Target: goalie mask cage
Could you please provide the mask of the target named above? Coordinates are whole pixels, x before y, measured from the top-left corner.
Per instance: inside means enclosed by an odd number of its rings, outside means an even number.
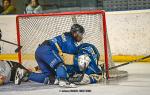
[[[109,68],[115,65],[114,64],[112,61],[112,57],[107,34],[106,29],[106,23],[105,16],[105,12],[101,10],[98,10],[94,11],[90,11],[70,12],[51,13],[45,14],[36,14],[22,15],[18,15],[16,20],[17,26],[17,31],[18,47],[22,46],[18,53],[19,63],[31,64],[36,62],[35,58],[34,60],[34,55],[35,51],[39,44],[40,44],[45,40],[52,39],[52,38],[61,34],[65,32],[69,32],[72,25],[76,23],[80,24],[81,25],[85,28],[85,34],[83,40],[83,42],[90,43],[96,46],[98,49],[100,53],[100,64],[105,64],[106,74],[106,76],[107,78],[112,77],[123,76],[127,75],[127,72],[125,71],[120,71],[116,69],[108,71]]]

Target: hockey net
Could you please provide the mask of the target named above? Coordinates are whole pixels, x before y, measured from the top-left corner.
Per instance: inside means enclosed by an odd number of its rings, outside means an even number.
[[[105,12],[100,10],[95,10],[97,11],[90,11],[70,12],[53,13],[45,14],[37,14],[25,15],[21,15],[17,16],[17,22],[16,20],[17,26],[17,32],[18,42],[18,46],[22,46],[18,54],[20,63],[31,64],[36,62],[35,58],[34,60],[34,55],[35,51],[39,44],[41,44],[44,40],[51,39],[56,36],[61,34],[65,32],[69,32],[72,25],[76,23],[80,24],[81,25],[85,28],[85,32],[86,32],[83,39],[83,42],[90,43],[94,45],[98,48],[99,51],[101,56],[100,59],[99,64],[105,64],[106,71],[107,69],[113,66],[115,66],[113,62],[111,57],[112,57],[108,39],[106,29]],[[108,71],[106,73],[106,74],[109,79],[109,77],[126,76],[127,74],[128,73],[124,71],[120,71],[116,69]]]

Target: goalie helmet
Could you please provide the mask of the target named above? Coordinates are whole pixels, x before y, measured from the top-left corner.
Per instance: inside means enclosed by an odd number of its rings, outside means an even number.
[[[100,57],[100,54],[98,50],[94,45],[88,43],[84,43],[80,45],[79,44],[78,51],[79,53],[88,54],[90,58],[93,58],[96,62],[98,65],[98,61]]]
[[[84,43],[78,46],[78,52],[76,56],[75,54],[74,62],[75,68],[76,66],[79,71],[84,71],[84,69],[87,69],[89,67],[95,68],[96,67],[95,71],[98,72],[99,71],[97,67],[98,63],[98,62],[100,55],[97,49],[94,45],[88,43]]]
[[[75,32],[80,35],[83,35],[85,31],[83,27],[84,26],[82,26],[78,24],[73,24],[71,27],[70,33],[71,32]]]
[[[78,58],[78,64],[80,71],[84,71],[88,66],[91,60],[88,55],[84,54],[82,56],[81,54]]]

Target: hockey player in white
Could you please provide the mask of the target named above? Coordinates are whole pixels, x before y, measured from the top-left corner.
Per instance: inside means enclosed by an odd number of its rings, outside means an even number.
[[[0,60],[0,85],[2,85],[6,84],[10,82],[14,82],[15,76],[15,74],[18,68],[27,70],[28,71],[25,67],[17,62],[11,61],[6,61]],[[28,80],[25,80],[25,77],[23,81],[26,81]]]

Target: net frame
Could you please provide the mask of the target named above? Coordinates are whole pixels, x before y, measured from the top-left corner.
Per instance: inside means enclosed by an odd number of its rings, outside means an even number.
[[[74,16],[75,15],[86,15],[84,14],[89,15],[94,15],[98,14],[102,16],[102,23],[103,27],[102,25],[103,35],[103,39],[104,43],[103,44],[104,48],[103,46],[104,50],[104,59],[106,74],[106,78],[108,79],[110,78],[109,69],[109,59],[111,62],[110,64],[114,66],[113,62],[112,64],[112,59],[110,55],[107,53],[110,52],[111,54],[110,46],[109,48],[109,43],[107,35],[106,22],[105,11],[101,10],[96,10],[94,11],[87,11],[71,12],[64,12],[56,13],[40,14],[33,14],[19,15],[16,17],[16,21],[17,33],[17,37],[18,47],[22,46],[21,45],[21,41],[20,38],[21,40],[20,28],[19,19],[24,17],[28,18],[28,17],[43,16],[63,16],[63,15],[65,16],[70,15]],[[22,63],[22,52],[23,51],[19,50],[18,55],[18,59],[19,63]],[[76,23],[77,23],[76,19],[73,18],[73,19],[75,22]],[[117,76],[119,75],[114,75]]]

